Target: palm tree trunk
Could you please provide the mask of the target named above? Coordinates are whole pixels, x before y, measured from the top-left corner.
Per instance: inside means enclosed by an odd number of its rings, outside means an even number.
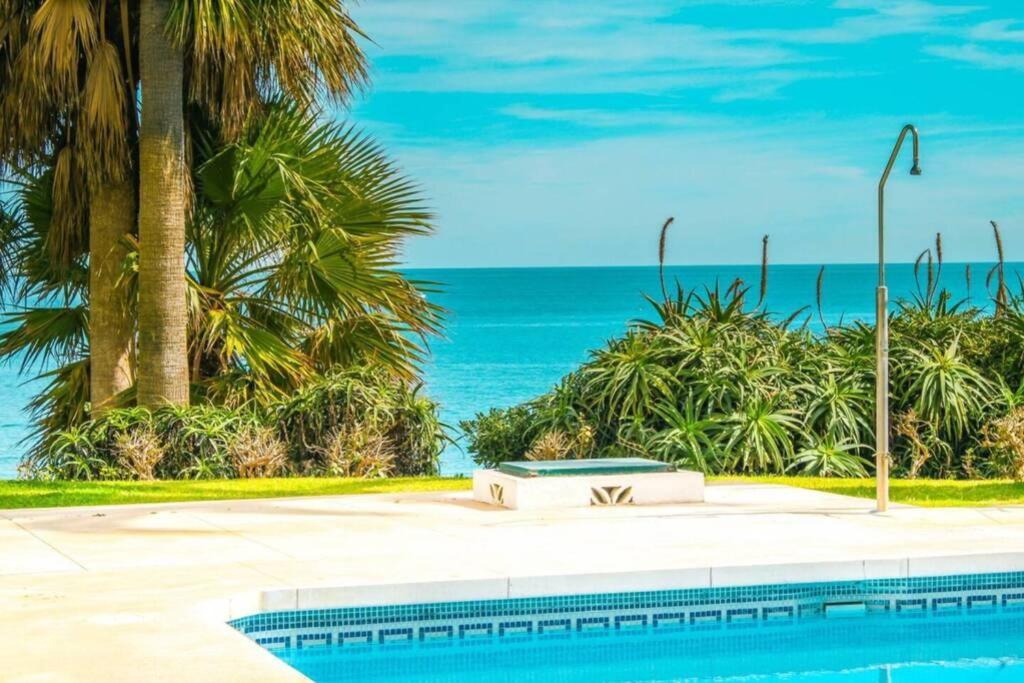
[[[183,55],[170,42],[163,29],[171,0],[141,0],[139,43],[141,91],[139,225],[139,295],[138,404],[144,406],[187,405],[189,398],[187,355],[187,316],[184,256],[185,242],[185,175],[183,101]]]
[[[131,231],[136,213],[134,187],[130,179],[102,186],[91,193],[89,224],[90,256],[89,282],[90,304],[90,396],[93,418],[109,408],[117,395],[131,386],[133,379],[133,361],[134,333],[128,302],[123,290],[116,286],[128,249],[123,240]]]

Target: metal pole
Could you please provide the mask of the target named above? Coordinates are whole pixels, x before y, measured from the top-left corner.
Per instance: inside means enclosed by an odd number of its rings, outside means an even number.
[[[888,298],[887,287],[882,284],[876,290],[876,413],[876,512],[887,512],[889,499],[889,405],[888,398],[889,370],[888,366],[889,348],[887,310]]]
[[[911,132],[913,139],[913,160],[912,175],[920,175],[919,156],[919,137],[915,126],[908,124],[901,131],[878,186],[878,285],[876,291],[876,495],[876,512],[886,512],[889,504],[889,344],[888,321],[888,294],[885,279],[884,229],[884,188],[906,135]]]

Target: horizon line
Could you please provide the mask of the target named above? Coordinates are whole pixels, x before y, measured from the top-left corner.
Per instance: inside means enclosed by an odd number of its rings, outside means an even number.
[[[533,265],[479,266],[466,265],[454,266],[399,266],[399,270],[407,271],[426,270],[540,270],[571,269],[623,269],[658,268],[658,263],[653,264],[561,265]],[[874,268],[878,266],[877,262],[828,262],[824,263],[804,262],[768,263],[768,269],[777,267],[868,266]],[[761,267],[760,262],[741,262],[737,263],[665,264],[665,268],[684,268],[745,267]],[[997,265],[998,261],[943,261],[943,267],[961,265]],[[912,266],[916,263],[912,261],[892,261],[886,263],[886,267],[899,266]],[[1024,264],[1024,261],[1006,260],[1003,265]],[[927,267],[922,262],[921,267]]]

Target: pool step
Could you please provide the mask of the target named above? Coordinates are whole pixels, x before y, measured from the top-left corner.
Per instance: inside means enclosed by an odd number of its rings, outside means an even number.
[[[826,618],[853,618],[862,617],[867,614],[867,607],[865,602],[839,602],[837,603],[826,603],[824,606],[824,613]]]

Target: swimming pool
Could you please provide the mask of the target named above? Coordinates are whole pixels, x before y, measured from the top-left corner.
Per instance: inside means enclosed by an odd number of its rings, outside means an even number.
[[[267,613],[236,620],[233,625],[317,683],[360,681],[419,682],[464,681],[653,682],[800,681],[858,683],[974,683],[1024,680],[1024,573],[1010,573],[809,584],[792,584],[351,608]]]

